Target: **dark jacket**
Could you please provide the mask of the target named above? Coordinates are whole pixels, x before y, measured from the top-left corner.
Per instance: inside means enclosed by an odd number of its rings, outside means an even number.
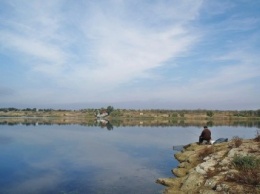
[[[200,137],[201,138],[205,140],[211,140],[211,132],[208,128],[204,128],[204,129],[201,134]]]

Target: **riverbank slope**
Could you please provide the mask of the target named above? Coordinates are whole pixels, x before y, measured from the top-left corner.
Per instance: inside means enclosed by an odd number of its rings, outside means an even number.
[[[174,155],[175,157],[180,163],[178,167],[172,170],[173,174],[177,177],[173,178],[160,178],[155,182],[167,186],[164,192],[166,194],[182,194],[186,193],[191,194],[198,193],[203,194],[226,193],[232,194],[243,193],[252,193],[250,194],[260,193],[260,134],[258,133],[254,139],[241,139],[235,136],[231,141],[210,145],[199,145],[196,143],[186,145],[182,151]]]

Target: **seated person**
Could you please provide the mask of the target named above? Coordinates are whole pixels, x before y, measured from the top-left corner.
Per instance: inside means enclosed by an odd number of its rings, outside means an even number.
[[[210,128],[209,130],[207,126],[204,126],[204,128],[199,138],[199,144],[201,144],[205,139],[209,145],[211,138],[211,133]]]

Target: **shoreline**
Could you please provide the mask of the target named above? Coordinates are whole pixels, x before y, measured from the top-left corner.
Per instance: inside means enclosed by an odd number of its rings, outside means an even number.
[[[148,119],[138,118],[115,118],[110,116],[105,118],[111,125],[116,126],[156,126],[160,127],[177,126],[187,127],[191,126],[200,127],[205,125],[210,126],[246,126],[244,127],[250,126],[250,127],[254,126],[259,128],[260,124],[260,120],[251,119],[253,120],[246,119],[248,120],[241,119],[229,120],[215,119],[210,121],[205,119],[201,120],[200,119],[196,120],[185,119],[153,118]],[[63,124],[75,123],[76,124],[92,125],[98,123],[98,119],[95,117],[89,117],[76,114],[72,116],[64,115],[60,116],[54,115],[36,116],[38,115],[22,116],[8,116],[0,117],[0,124],[18,124],[29,123],[33,124],[37,122],[37,123]]]
[[[260,120],[260,110],[233,111],[227,110],[199,110],[201,109],[195,110],[163,110],[157,109],[143,110],[121,109],[113,109],[108,116],[112,119],[141,119],[145,120],[154,119],[182,120],[205,120],[209,121],[216,120]],[[59,117],[83,117],[96,118],[97,112],[104,111],[109,111],[105,109],[98,110],[100,109],[92,109],[70,110],[65,110],[43,109],[26,109],[4,108],[0,108],[0,117],[23,117],[21,116],[30,117],[54,117],[52,116]]]
[[[226,193],[234,194],[237,193],[260,193],[260,164],[257,169],[255,169],[255,176],[258,181],[258,186],[248,184],[244,184],[235,179],[232,182],[232,177],[237,177],[241,172],[233,165],[235,156],[245,156],[256,157],[260,162],[260,134],[258,134],[258,139],[233,139],[231,141],[210,145],[199,145],[196,143],[189,144],[184,146],[183,150],[175,154],[174,157],[180,162],[177,168],[172,169],[172,173],[177,177],[165,178],[158,178],[155,183],[161,184],[167,187],[164,191],[164,194],[170,194],[199,193],[203,194]],[[238,140],[242,144],[237,145]],[[247,177],[245,175],[244,178],[250,178],[251,175]]]

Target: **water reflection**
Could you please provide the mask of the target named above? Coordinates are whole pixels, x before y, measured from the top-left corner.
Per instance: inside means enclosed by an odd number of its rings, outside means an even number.
[[[146,132],[139,132],[138,128],[133,129],[127,128],[109,133],[102,130],[97,130],[97,127],[88,128],[76,125],[66,126],[59,126],[55,125],[45,126],[29,126],[23,125],[10,127],[2,124],[0,131],[4,136],[13,138],[13,142],[7,147],[0,147],[1,151],[0,162],[0,171],[2,179],[0,179],[0,193],[60,193],[64,192],[83,193],[155,193],[160,191],[162,187],[154,183],[157,177],[164,175],[163,171],[166,170],[161,167],[161,162],[166,161],[157,157],[160,152],[162,157],[173,162],[173,158],[164,156],[165,153],[171,151],[154,144],[146,139]],[[167,168],[168,174],[170,176],[170,169]],[[140,138],[136,138],[138,133]],[[147,145],[142,146],[143,142]]]
[[[12,138],[10,137],[8,137],[0,135],[0,145],[8,144],[12,142]]]
[[[96,126],[85,126],[70,124],[65,125],[57,124],[41,124],[41,120],[36,123],[29,125],[20,123],[16,125],[8,125],[7,123],[0,125],[0,142],[4,142],[0,146],[0,193],[10,194],[17,193],[44,193],[111,193],[115,194],[120,193],[161,193],[164,187],[155,183],[155,180],[160,177],[172,177],[171,169],[177,166],[178,162],[174,159],[173,155],[175,152],[172,148],[173,145],[182,145],[197,141],[201,130],[201,126],[185,126],[153,127],[135,126],[129,127],[125,126],[113,127],[110,121],[102,123],[92,123]],[[214,140],[221,137],[231,138],[236,135],[245,138],[253,138],[257,129],[256,127],[244,128],[246,127],[212,126],[211,128]],[[101,126],[109,130],[98,130]]]
[[[134,119],[117,119],[119,120],[111,119],[101,119],[103,118],[90,120],[74,119],[52,118],[53,117],[47,118],[39,118],[35,117],[27,118],[19,117],[21,118],[11,117],[6,118],[2,117],[0,120],[0,125],[11,125],[9,126],[18,125],[24,125],[28,126],[33,125],[33,126],[42,125],[71,125],[75,124],[85,126],[98,126],[102,128],[106,128],[109,130],[113,130],[114,127],[131,126],[141,126],[162,127],[177,126],[186,127],[195,126],[200,127],[206,125],[210,127],[213,126],[236,126],[251,127],[255,127],[260,128],[260,120],[241,120],[237,119],[233,120],[175,120],[177,119],[171,120],[154,120],[150,119],[146,120]]]
[[[97,124],[102,128],[106,127],[108,131],[109,130],[113,130],[113,126],[109,120],[100,118],[96,120]]]

